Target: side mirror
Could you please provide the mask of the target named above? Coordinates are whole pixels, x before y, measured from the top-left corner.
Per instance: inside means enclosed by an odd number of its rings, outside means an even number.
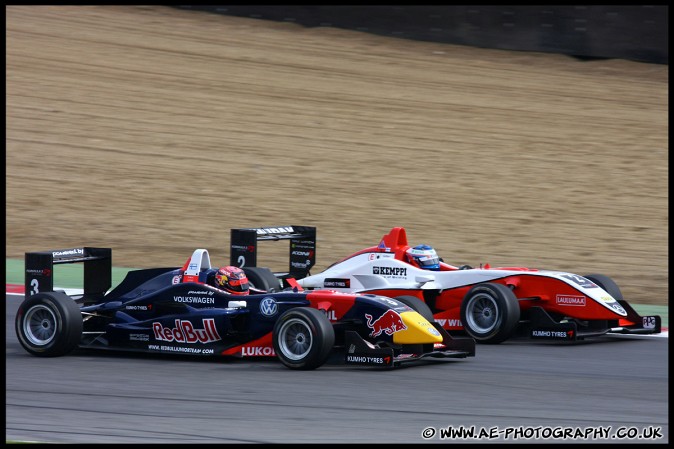
[[[426,283],[431,282],[435,280],[434,276],[428,275],[419,275],[415,276],[415,282],[416,282],[422,285]]]

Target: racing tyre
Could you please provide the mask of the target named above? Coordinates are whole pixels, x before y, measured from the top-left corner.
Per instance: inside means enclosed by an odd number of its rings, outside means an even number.
[[[282,363],[292,369],[309,370],[317,368],[325,363],[331,352],[335,342],[335,334],[332,325],[323,312],[313,308],[301,307],[288,310],[280,316],[273,329],[273,343],[275,352]]]
[[[263,290],[267,292],[281,291],[281,282],[273,273],[269,268],[261,267],[244,267],[243,269],[252,287],[259,290]]]
[[[435,320],[432,311],[428,305],[423,301],[416,297],[412,296],[400,296],[393,298],[395,299],[411,308],[418,313],[424,318],[432,324]]]
[[[612,296],[615,300],[621,301],[624,299],[621,291],[617,284],[609,277],[605,275],[599,274],[592,274],[583,276],[593,282],[603,289]]]
[[[519,303],[513,292],[505,285],[493,283],[476,284],[468,292],[461,303],[460,315],[464,328],[468,334],[480,343],[496,344],[502,342],[510,337],[519,323],[520,313]]]
[[[68,296],[63,292],[38,293],[23,301],[17,312],[15,323],[16,332],[20,343],[27,352],[37,356],[52,357],[65,355],[77,347],[81,339],[83,328],[83,321],[79,306]]]

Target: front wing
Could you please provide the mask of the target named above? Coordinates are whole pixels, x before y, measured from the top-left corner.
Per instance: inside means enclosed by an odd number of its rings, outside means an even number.
[[[589,321],[587,326],[579,326],[575,321],[556,322],[542,307],[532,307],[530,311],[530,319],[529,336],[533,339],[567,341],[576,341],[591,337],[614,334],[656,334],[661,332],[661,317],[657,315],[649,316],[641,316],[624,300],[618,301],[628,312],[627,323],[609,327],[607,321]]]
[[[475,355],[475,340],[469,337],[452,337],[437,322],[433,322],[434,326],[443,337],[443,342],[439,344],[415,345],[404,345],[400,350],[392,347],[383,347],[371,343],[365,340],[355,331],[345,331],[345,363],[351,365],[361,365],[391,368],[425,359],[435,359],[464,358]]]

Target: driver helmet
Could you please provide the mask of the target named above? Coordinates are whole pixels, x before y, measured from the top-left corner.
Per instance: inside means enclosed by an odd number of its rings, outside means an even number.
[[[417,265],[422,269],[435,270],[440,270],[439,258],[435,250],[430,245],[421,244],[409,249],[406,251],[409,261]]]
[[[230,294],[237,295],[249,295],[249,284],[248,279],[244,271],[240,268],[233,266],[226,266],[218,269],[215,275],[215,286]]]

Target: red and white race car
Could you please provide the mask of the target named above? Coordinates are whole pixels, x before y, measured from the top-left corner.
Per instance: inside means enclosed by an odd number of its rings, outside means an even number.
[[[607,276],[599,274],[580,275],[567,272],[519,267],[457,267],[438,260],[435,270],[421,269],[407,258],[407,253],[410,248],[404,227],[394,227],[377,245],[363,249],[333,264],[321,273],[310,275],[309,270],[315,261],[315,227],[295,227],[313,232],[312,237],[302,240],[296,232],[296,245],[290,250],[291,266],[288,274],[274,273],[284,284],[306,289],[328,289],[343,292],[369,293],[386,296],[404,301],[419,312],[428,320],[434,320],[450,332],[465,332],[481,343],[499,343],[522,333],[534,339],[571,341],[608,334],[653,334],[661,332],[661,316],[641,316],[625,301],[617,284]],[[262,234],[260,238],[277,238],[291,227],[265,229],[283,230],[274,237]],[[254,255],[257,245],[250,240],[248,248]],[[237,238],[233,230],[232,245],[236,244]],[[236,262],[232,252],[232,263]]]

